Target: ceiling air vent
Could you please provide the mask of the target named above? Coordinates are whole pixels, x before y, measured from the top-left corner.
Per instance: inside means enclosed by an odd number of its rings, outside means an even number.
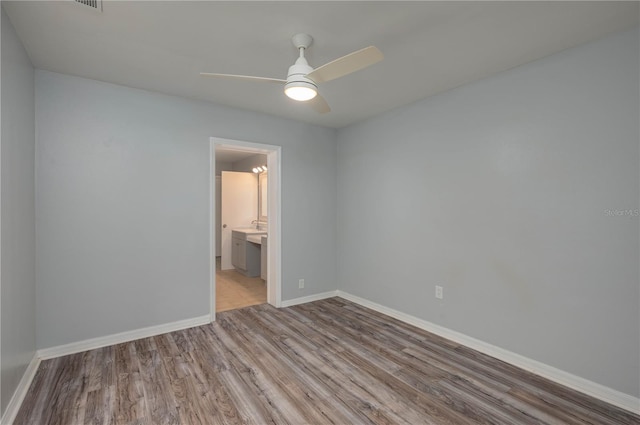
[[[83,5],[90,7],[99,11],[102,11],[102,0],[73,0],[76,2]]]

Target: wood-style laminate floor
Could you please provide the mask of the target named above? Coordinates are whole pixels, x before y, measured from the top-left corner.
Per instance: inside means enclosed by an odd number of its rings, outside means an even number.
[[[159,425],[222,424],[473,424],[640,424],[640,417],[566,388],[482,354],[339,298],[334,298],[277,310],[266,304],[218,314],[216,323],[45,361],[40,366],[14,425],[85,424]]]
[[[250,306],[265,303],[267,302],[267,289],[265,281],[258,277],[247,277],[234,270],[220,270],[220,258],[218,257],[216,263],[216,312],[221,312]]]

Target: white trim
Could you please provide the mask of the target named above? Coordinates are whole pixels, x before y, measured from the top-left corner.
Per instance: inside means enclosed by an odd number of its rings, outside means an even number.
[[[281,307],[288,307],[320,300],[334,297],[339,296],[339,291],[330,291],[325,293],[314,294],[298,298],[287,300],[281,301]]]
[[[281,166],[282,160],[281,147],[278,147],[267,154],[267,163],[270,174],[267,185],[268,197],[268,204],[267,227],[269,236],[267,239],[267,299],[270,304],[278,308],[281,307],[282,302],[281,269],[281,210],[282,212],[281,203],[282,196],[281,189]]]
[[[634,413],[640,413],[640,399],[605,386],[588,380],[548,365],[463,334],[396,310],[384,306],[348,293],[338,290],[337,296],[360,305],[395,318],[399,320],[453,341],[546,378],[558,383]]]
[[[211,322],[215,321],[215,258],[213,254],[215,250],[215,147],[220,146],[236,150],[263,154],[267,155],[267,166],[269,171],[268,190],[268,208],[267,227],[268,231],[267,248],[268,275],[267,284],[267,302],[276,307],[281,307],[281,181],[281,146],[250,142],[214,137],[210,137],[210,214],[210,312]]]
[[[210,208],[209,213],[210,229],[209,233],[210,237],[209,252],[210,284],[210,292],[209,296],[210,306],[209,312],[210,322],[215,322],[216,300],[215,282],[216,266],[216,198],[216,180],[215,157],[215,143],[210,138],[210,149],[209,153],[210,165],[210,187],[209,200]]]
[[[12,425],[25,397],[39,367],[41,359],[35,353],[32,359],[26,369],[12,397],[7,406],[0,422],[0,425]]]
[[[101,337],[94,338],[63,345],[38,350],[37,356],[42,360],[63,356],[76,353],[144,338],[198,326],[205,325],[210,323],[210,315],[205,315],[199,317],[158,325]]]

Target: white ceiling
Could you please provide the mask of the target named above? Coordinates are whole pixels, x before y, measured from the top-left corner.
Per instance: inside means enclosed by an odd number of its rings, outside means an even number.
[[[35,67],[62,73],[262,112],[326,126],[339,128],[400,106],[551,54],[638,24],[639,2],[263,2],[105,1],[102,14],[74,2],[2,2]],[[307,56],[312,66],[318,66],[338,57],[369,45],[375,45],[385,54],[385,60],[367,69],[321,86],[321,91],[333,110],[321,116],[305,105],[288,100],[278,85],[212,79],[199,76],[201,71],[286,78],[287,69],[297,56],[289,38],[297,32],[307,32],[315,38]]]

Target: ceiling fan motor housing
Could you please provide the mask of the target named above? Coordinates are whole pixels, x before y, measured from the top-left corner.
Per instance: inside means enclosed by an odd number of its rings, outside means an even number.
[[[290,66],[287,75],[287,81],[285,85],[285,89],[290,85],[294,83],[298,86],[307,86],[312,89],[317,90],[317,86],[314,81],[306,77],[306,75],[313,71],[312,67],[308,65],[307,61],[302,57],[295,61],[297,62],[294,65]]]
[[[317,92],[317,84],[312,80],[305,76],[314,70],[308,63],[304,55],[304,50],[311,45],[313,38],[307,34],[301,33],[293,36],[292,39],[293,45],[300,51],[300,55],[294,64],[290,66],[287,75],[287,81],[285,84],[285,93],[288,87],[305,87]]]
[[[315,97],[318,92],[318,85],[311,79],[306,76],[313,70],[303,55],[304,49],[301,49],[300,56],[293,65],[290,66],[287,75],[287,81],[284,86],[284,92],[291,98],[300,101],[309,100]]]

